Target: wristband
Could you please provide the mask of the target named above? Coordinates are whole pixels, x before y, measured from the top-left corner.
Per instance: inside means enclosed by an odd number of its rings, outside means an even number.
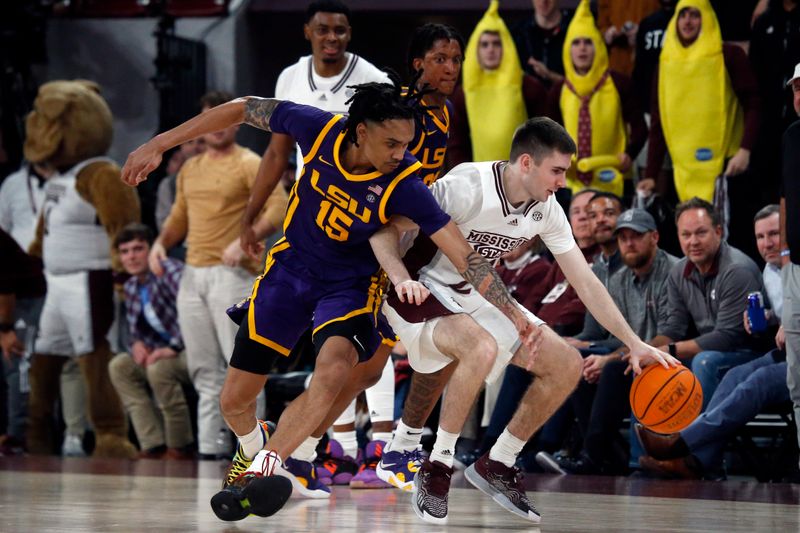
[[[668,353],[673,357],[677,357],[677,353],[676,344],[674,343],[669,343],[668,346]]]
[[[791,253],[790,249],[784,249],[780,251],[780,256],[783,257],[787,257],[791,255]]]

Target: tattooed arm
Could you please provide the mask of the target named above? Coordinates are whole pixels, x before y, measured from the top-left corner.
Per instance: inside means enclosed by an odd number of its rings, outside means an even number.
[[[527,343],[526,338],[531,335],[535,327],[521,310],[492,265],[481,255],[473,249],[465,239],[455,223],[452,221],[431,236],[433,241],[450,260],[465,279],[488,301],[496,307],[514,323],[522,338]]]
[[[130,154],[122,170],[121,177],[126,184],[134,186],[146,179],[148,174],[157,168],[161,162],[161,157],[164,152],[189,140],[239,124],[244,123],[262,129],[269,130],[269,119],[280,100],[255,97],[243,97],[212,108],[168,131],[158,135]]]

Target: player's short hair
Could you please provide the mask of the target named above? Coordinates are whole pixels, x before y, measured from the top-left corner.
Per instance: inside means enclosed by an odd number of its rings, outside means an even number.
[[[201,97],[199,103],[201,109],[208,107],[208,108],[212,108],[230,101],[234,99],[234,97],[230,92],[214,90],[206,93]]]
[[[415,80],[404,93],[397,75],[390,71],[389,76],[393,83],[382,83],[372,82],[348,87],[354,89],[354,95],[345,103],[350,105],[349,112],[345,125],[346,131],[346,139],[357,145],[356,126],[362,122],[381,122],[394,119],[408,119],[415,120],[415,125],[425,107],[419,104],[419,100],[425,91],[417,92]]]
[[[754,224],[760,220],[767,218],[775,214],[780,214],[780,208],[778,204],[768,204],[757,212],[754,217]]]
[[[675,213],[675,220],[676,224],[683,213],[690,210],[699,209],[706,211],[711,221],[713,226],[717,227],[721,225],[721,218],[719,213],[715,207],[709,202],[698,197],[694,197],[677,205]]]
[[[336,13],[343,14],[349,21],[350,17],[350,9],[343,2],[336,0],[317,0],[309,4],[306,10],[306,16],[305,21],[307,25],[315,14],[320,12],[327,13]]]
[[[605,191],[597,191],[590,199],[588,203],[590,204],[596,200],[602,198],[606,198],[616,203],[620,211],[624,210],[624,205],[622,199],[617,195],[613,193]]]
[[[465,47],[464,39],[456,29],[449,25],[433,23],[427,23],[415,29],[410,42],[407,57],[407,65],[411,76],[415,73],[413,62],[415,58],[424,58],[425,54],[431,49],[438,40],[454,40],[458,43],[463,54]]]
[[[548,117],[535,117],[527,120],[517,128],[513,136],[509,160],[512,164],[524,153],[531,155],[537,165],[546,157],[554,151],[564,154],[574,154],[578,151],[573,140],[563,127]]]
[[[150,245],[152,245],[154,238],[152,230],[147,226],[143,224],[135,222],[124,226],[116,235],[113,242],[114,249],[118,249],[123,244],[136,240],[141,240],[146,242]]]

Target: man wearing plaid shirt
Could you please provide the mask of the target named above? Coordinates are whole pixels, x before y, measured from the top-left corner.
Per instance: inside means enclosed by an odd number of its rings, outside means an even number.
[[[187,368],[183,341],[177,319],[176,301],[184,264],[176,260],[166,258],[162,262],[165,275],[157,277],[149,270],[148,257],[153,238],[150,228],[135,222],[123,228],[117,236],[114,244],[124,268],[131,277],[124,284],[126,312],[130,335],[130,353],[119,353],[109,364],[111,380],[131,418],[141,449],[140,457],[177,459],[190,458],[189,446],[193,441],[191,421],[182,386],[191,383]]]

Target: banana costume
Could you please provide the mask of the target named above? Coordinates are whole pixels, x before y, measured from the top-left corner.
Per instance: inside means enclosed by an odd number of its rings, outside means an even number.
[[[675,187],[681,202],[696,196],[711,202],[714,196],[715,179],[723,172],[725,160],[735,154],[741,144],[744,128],[743,112],[736,97],[724,62],[722,40],[717,18],[708,0],[682,0],[676,5],[675,14],[668,25],[660,58],[658,92],[659,110],[664,137],[673,162]],[[693,7],[701,11],[702,25],[698,38],[686,48],[681,44],[677,31],[678,14],[686,7]]]
[[[591,13],[588,0],[581,0],[567,31],[562,53],[565,72],[565,82],[562,89],[559,102],[565,128],[578,145],[578,160],[594,156],[615,156],[625,151],[627,140],[620,97],[608,70],[608,55],[606,46]],[[567,185],[574,193],[588,187],[613,193],[621,196],[623,192],[623,175],[612,168],[602,168],[589,172],[582,172],[572,166],[567,173]],[[576,73],[571,54],[572,42],[577,38],[591,38],[595,51],[594,60],[588,74],[581,76]],[[588,103],[584,110],[584,117],[588,108],[589,127],[580,127],[582,107]]]
[[[467,44],[463,69],[463,88],[472,144],[473,161],[488,161],[508,158],[510,151],[512,138],[516,128],[528,118],[522,91],[523,71],[519,62],[514,42],[508,29],[498,12],[499,0],[492,0],[488,9],[477,25]],[[478,48],[480,36],[487,31],[499,33],[503,49],[503,56],[499,67],[491,71],[483,70],[478,61]]]

